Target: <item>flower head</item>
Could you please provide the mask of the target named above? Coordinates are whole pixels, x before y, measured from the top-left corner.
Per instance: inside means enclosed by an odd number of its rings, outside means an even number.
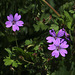
[[[19,31],[19,26],[23,26],[24,22],[19,19],[21,19],[21,15],[17,15],[19,14],[17,12],[14,16],[14,18],[12,14],[11,14],[8,16],[7,17],[8,21],[5,22],[7,28],[13,27],[12,28],[12,29],[15,33],[16,30]]]
[[[56,34],[54,30],[52,29],[53,30],[49,30],[50,35],[52,35],[54,37],[60,37],[64,36],[64,30],[62,29],[61,28],[56,36]]]
[[[65,40],[64,42],[64,39],[57,38],[53,43],[52,45],[49,45],[48,49],[53,51],[52,54],[53,57],[54,55],[56,59],[57,58],[59,57],[59,52],[61,55],[61,56],[65,57],[65,53],[66,55],[68,53],[66,49],[64,49],[69,47],[69,46]]]
[[[50,35],[53,35],[51,36],[53,37],[49,36],[45,39],[49,41],[46,42],[50,43],[55,41],[55,39],[60,37],[64,36],[64,30],[62,29],[61,28],[56,36],[56,34],[54,30],[52,29],[53,30],[49,30]]]

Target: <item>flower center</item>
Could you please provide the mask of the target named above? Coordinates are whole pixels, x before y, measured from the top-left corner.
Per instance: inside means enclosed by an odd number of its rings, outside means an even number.
[[[13,20],[12,23],[13,25],[17,22]]]
[[[60,46],[57,46],[57,50],[61,49],[60,48]]]
[[[58,36],[54,37],[56,41],[57,37]]]

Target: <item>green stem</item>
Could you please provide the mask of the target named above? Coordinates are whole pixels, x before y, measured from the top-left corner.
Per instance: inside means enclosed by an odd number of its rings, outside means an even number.
[[[15,39],[16,45],[18,48],[18,44],[16,35],[15,33]]]
[[[19,56],[19,58],[25,62],[30,63],[28,64],[33,64],[35,63],[25,60],[23,56]]]
[[[32,62],[28,61],[24,59],[25,62],[32,64],[35,64]]]

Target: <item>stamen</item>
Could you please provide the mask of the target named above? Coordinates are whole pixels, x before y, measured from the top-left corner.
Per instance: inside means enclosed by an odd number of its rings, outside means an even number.
[[[13,25],[17,22],[13,20],[12,23]]]
[[[60,46],[57,46],[57,50],[61,49],[60,48]]]

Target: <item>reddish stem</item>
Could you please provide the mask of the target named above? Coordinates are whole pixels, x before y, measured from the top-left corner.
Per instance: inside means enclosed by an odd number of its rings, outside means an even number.
[[[50,5],[47,1],[43,0],[54,12],[60,17],[60,14]]]

